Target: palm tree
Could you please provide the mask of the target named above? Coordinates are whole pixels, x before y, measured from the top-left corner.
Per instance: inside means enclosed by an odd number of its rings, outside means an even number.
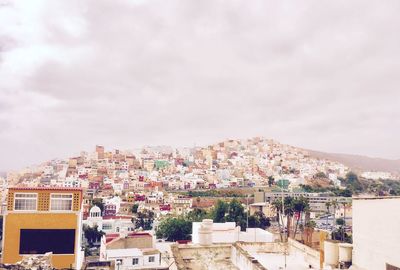
[[[326,221],[326,225],[325,228],[327,229],[329,221],[328,220],[330,212],[330,210],[331,202],[329,201],[325,203],[325,205],[327,209]]]
[[[344,216],[344,223],[342,233],[342,241],[346,240],[345,239],[346,222],[346,207],[351,206],[351,202],[346,202],[346,201],[342,203],[344,208],[343,210]]]
[[[287,238],[286,238],[287,240],[290,236],[291,221],[293,218],[295,212],[294,209],[294,199],[291,197],[286,197],[284,200],[284,207],[285,215],[287,218]]]
[[[333,199],[331,203],[333,207],[334,210],[333,223],[332,225],[334,226],[336,223],[336,211],[338,204],[338,203],[337,199]]]
[[[281,225],[281,220],[283,225],[283,218],[281,212],[282,214],[282,201],[279,199],[277,199],[273,201],[272,204],[275,208],[276,212],[279,230],[280,237],[281,241],[283,241]]]
[[[309,210],[309,203],[308,199],[302,196],[294,200],[294,209],[297,214],[298,212],[294,234],[294,240],[296,237],[298,227],[299,221],[302,220],[302,214],[307,211]]]

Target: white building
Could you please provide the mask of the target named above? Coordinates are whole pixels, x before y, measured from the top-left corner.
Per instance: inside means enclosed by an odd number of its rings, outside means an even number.
[[[99,261],[114,261],[116,266],[119,270],[148,269],[168,269],[168,267],[162,263],[160,251],[154,247],[154,241],[153,236],[148,233],[132,233],[125,235],[104,235],[101,241]]]
[[[245,232],[241,231],[239,226],[236,226],[236,222],[227,222],[225,223],[212,223],[211,235],[211,239],[212,243],[234,243],[238,241],[247,242],[273,242],[274,238],[273,234],[269,232],[259,228],[247,228]],[[200,232],[204,221],[202,222],[192,222],[192,243],[197,244],[201,243],[200,238],[199,230]]]
[[[375,270],[400,269],[400,197],[375,197],[371,198],[353,198],[353,267],[350,269],[359,270]]]
[[[106,233],[110,233],[129,232],[134,231],[135,227],[131,220],[131,217],[127,216],[123,216],[107,217],[103,218],[101,210],[98,206],[94,206],[90,209],[88,218],[85,220],[83,220],[83,224],[92,227],[97,226],[98,230]]]
[[[360,175],[363,177],[369,179],[377,180],[382,179],[391,179],[393,177],[391,173],[387,172],[376,171],[373,171],[369,172],[365,172]]]

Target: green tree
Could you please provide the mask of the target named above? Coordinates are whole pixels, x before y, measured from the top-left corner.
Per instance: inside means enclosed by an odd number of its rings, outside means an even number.
[[[245,216],[244,212],[244,208],[240,202],[236,199],[232,199],[228,206],[228,210],[227,221],[234,221],[236,222],[241,219]]]
[[[287,231],[287,238],[291,237],[290,236],[291,222],[293,218],[295,212],[294,207],[295,201],[293,197],[289,196],[284,198],[284,205],[285,215],[287,218],[287,226],[286,224]]]
[[[254,215],[249,216],[248,220],[249,226],[249,228],[258,228],[265,229],[271,226],[270,219],[266,217],[264,213],[260,211],[258,211],[254,213]]]
[[[344,219],[342,218],[338,218],[336,221],[336,225],[343,226],[345,223]]]
[[[83,225],[83,229],[84,235],[90,246],[92,246],[95,242],[99,241],[104,234],[106,234],[102,231],[98,231],[98,226],[96,225],[92,227],[85,225]]]
[[[187,214],[186,219],[192,222],[200,222],[204,219],[207,218],[208,214],[205,210],[199,208],[195,208]]]
[[[340,189],[339,188],[337,193],[334,193],[338,196],[345,197],[352,197],[353,193],[352,190],[351,190],[347,188],[342,190]]]
[[[305,226],[306,228],[310,228],[314,229],[316,226],[316,222],[312,220],[311,220],[307,222],[306,221]]]
[[[155,216],[153,211],[145,210],[145,211],[136,213],[138,214],[136,218],[132,218],[132,222],[135,224],[135,228],[141,228],[144,230],[151,230],[154,220],[154,216]]]
[[[333,226],[336,222],[336,211],[339,204],[337,200],[338,199],[333,199],[331,203],[334,211],[333,212],[333,224],[332,224]]]
[[[330,201],[326,202],[325,205],[327,210],[326,219],[326,229],[328,225],[328,221],[330,213],[330,209],[331,205],[332,205]]]
[[[212,213],[211,215],[214,222],[225,222],[225,216],[228,209],[228,204],[225,202],[221,200],[218,200],[216,205],[212,211]]]
[[[231,222],[235,222],[237,226],[241,226],[241,230],[245,230],[247,222],[247,217],[245,213],[244,208],[240,202],[236,199],[232,199],[228,206],[228,214],[226,218],[226,221]]]
[[[138,204],[134,204],[131,209],[132,213],[137,213],[138,211],[139,204],[138,206]]]
[[[273,176],[268,176],[268,184],[270,188],[275,182],[275,180]]]
[[[168,241],[186,240],[190,240],[192,231],[192,222],[189,221],[181,217],[177,218],[175,218],[169,217],[171,218],[164,219],[160,224],[157,229],[156,234],[157,238],[162,238],[167,240]]]
[[[314,177],[317,178],[328,178],[326,174],[323,172],[319,172],[315,174]]]
[[[363,190],[362,185],[358,178],[357,174],[354,173],[354,172],[350,172],[346,174],[345,183],[346,187],[352,191],[355,192],[360,192]]]
[[[280,236],[281,241],[283,241],[283,239],[282,234],[284,226],[283,222],[282,205],[282,200],[278,199],[275,199],[272,203],[273,207],[274,206],[276,213],[276,219],[278,223],[279,230]],[[283,228],[281,228],[282,226]]]
[[[296,237],[299,221],[302,220],[302,217],[305,212],[309,211],[310,206],[309,205],[309,200],[306,198],[302,196],[298,197],[300,198],[295,198],[293,202],[293,204],[294,212],[297,213],[296,216],[296,223],[294,233],[294,238]]]
[[[339,229],[333,231],[331,236],[333,240],[339,240],[343,242],[352,243],[352,236],[345,231],[345,227],[344,226],[340,226]]]

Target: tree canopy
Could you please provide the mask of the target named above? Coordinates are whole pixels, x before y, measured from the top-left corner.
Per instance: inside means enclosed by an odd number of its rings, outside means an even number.
[[[85,225],[84,224],[83,229],[84,235],[88,242],[90,246],[94,243],[100,240],[103,235],[106,234],[102,231],[98,231],[98,226],[96,225],[92,227]]]
[[[153,225],[154,220],[154,216],[155,216],[154,212],[148,210],[144,210],[146,211],[136,213],[138,214],[136,218],[132,218],[132,222],[135,224],[135,228],[141,228],[144,230],[151,230]]]
[[[191,238],[192,228],[192,222],[183,218],[184,217],[174,218],[170,217],[162,221],[158,227],[156,234],[157,238],[163,238],[167,240],[167,241],[188,240]]]
[[[260,211],[258,211],[254,213],[254,215],[249,216],[248,220],[249,228],[260,228],[265,230],[267,228],[271,226],[270,219],[266,217],[264,213]]]
[[[138,204],[134,204],[131,209],[132,213],[137,213],[138,211],[139,204],[138,206]]]

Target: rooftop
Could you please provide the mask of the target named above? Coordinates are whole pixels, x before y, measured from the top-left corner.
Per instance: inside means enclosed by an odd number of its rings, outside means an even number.
[[[82,191],[82,188],[66,187],[35,187],[19,186],[15,186],[13,187],[9,187],[9,190],[36,190],[41,191],[45,190],[52,191]]]

